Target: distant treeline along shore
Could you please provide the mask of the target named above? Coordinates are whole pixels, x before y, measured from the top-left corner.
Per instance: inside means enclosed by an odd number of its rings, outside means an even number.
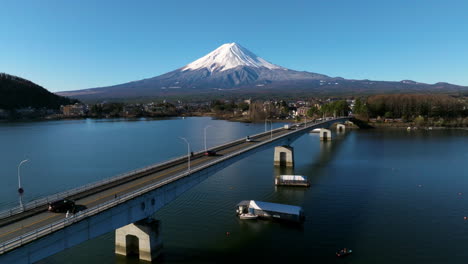
[[[297,98],[286,93],[284,97],[276,95],[274,99],[256,97],[254,100],[240,96],[223,99],[204,101],[198,99],[194,101],[188,97],[167,99],[161,98],[152,98],[147,101],[128,103],[103,101],[92,104],[85,104],[77,100],[55,95],[40,86],[22,78],[0,72],[0,119],[44,119],[80,118],[151,117],[189,116],[207,115],[227,119],[249,122],[263,121],[267,118],[278,120],[290,120],[294,121],[321,118],[327,116],[352,115],[363,120],[377,125],[394,126],[405,126],[409,123],[420,126],[468,127],[468,96],[461,94],[454,95],[440,94],[387,94],[364,96],[328,97],[315,97],[311,95],[302,95]]]

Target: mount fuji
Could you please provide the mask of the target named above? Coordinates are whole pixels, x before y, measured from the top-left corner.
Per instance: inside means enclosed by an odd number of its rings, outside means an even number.
[[[272,92],[279,93],[308,93],[321,94],[352,93],[357,92],[371,93],[387,91],[424,91],[430,88],[440,89],[445,88],[458,91],[462,87],[445,83],[430,85],[407,80],[399,82],[392,82],[361,80],[349,80],[338,77],[333,78],[322,74],[291,70],[269,62],[236,43],[228,43],[222,45],[208,54],[176,70],[155,77],[112,86],[73,91],[59,92],[59,95],[72,97],[82,100],[109,99],[119,100],[136,99],[161,96],[225,93],[250,94],[260,93],[264,94]]]

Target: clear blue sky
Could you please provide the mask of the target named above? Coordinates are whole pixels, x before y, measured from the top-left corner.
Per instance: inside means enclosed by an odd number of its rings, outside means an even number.
[[[269,61],[291,69],[302,70],[355,79],[396,80],[410,79],[430,83],[444,81],[468,86],[468,0],[312,0],[240,0],[232,1],[210,0],[153,0],[149,1],[85,0],[74,1],[52,0],[2,0],[0,4],[0,71],[20,76],[31,80],[52,91],[72,90],[111,85],[156,76],[183,66],[227,42],[236,42]]]

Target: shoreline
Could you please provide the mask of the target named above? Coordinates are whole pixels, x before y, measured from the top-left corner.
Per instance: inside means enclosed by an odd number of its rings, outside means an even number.
[[[94,116],[73,116],[49,118],[45,117],[38,118],[0,119],[0,123],[32,122],[53,121],[67,120],[104,119],[110,119],[108,120],[116,119],[130,120],[146,119],[157,120],[173,118],[198,117],[210,117],[217,120],[223,120],[231,122],[250,123],[264,123],[264,120],[251,121],[248,117],[242,116],[223,115],[214,113],[193,112],[189,114],[160,116],[143,116],[135,117],[137,116],[119,117],[108,117],[104,116],[100,117]],[[370,127],[372,129],[406,129],[411,128],[411,130],[431,130],[454,129],[468,130],[468,126],[445,126],[423,125],[417,125],[412,122],[384,123],[385,122],[366,122]],[[304,121],[303,119],[299,121],[288,119],[268,119],[272,122],[277,123],[288,123],[293,124]],[[346,125],[350,128],[358,128],[354,125]]]

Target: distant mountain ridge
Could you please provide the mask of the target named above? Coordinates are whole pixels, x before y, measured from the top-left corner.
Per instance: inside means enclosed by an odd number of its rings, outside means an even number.
[[[68,98],[57,95],[48,91],[44,88],[28,80],[15,76],[4,73],[0,73],[0,109],[10,110],[30,107],[35,108],[60,109],[60,105],[64,105],[73,103],[77,100],[72,100]]]
[[[315,73],[288,69],[271,63],[258,56],[236,43],[228,43],[222,45],[208,54],[176,70],[151,78],[105,87],[73,91],[60,92],[57,94],[82,99],[122,99],[151,97],[173,95],[182,95],[206,93],[266,93],[270,92],[281,93],[295,92],[308,93],[349,93],[358,92],[370,93],[394,91],[425,92],[435,91],[439,93],[441,89],[445,89],[449,92],[468,90],[468,87],[459,86],[445,83],[439,83],[432,85],[406,80],[399,82],[393,82],[362,80],[352,80]]]

